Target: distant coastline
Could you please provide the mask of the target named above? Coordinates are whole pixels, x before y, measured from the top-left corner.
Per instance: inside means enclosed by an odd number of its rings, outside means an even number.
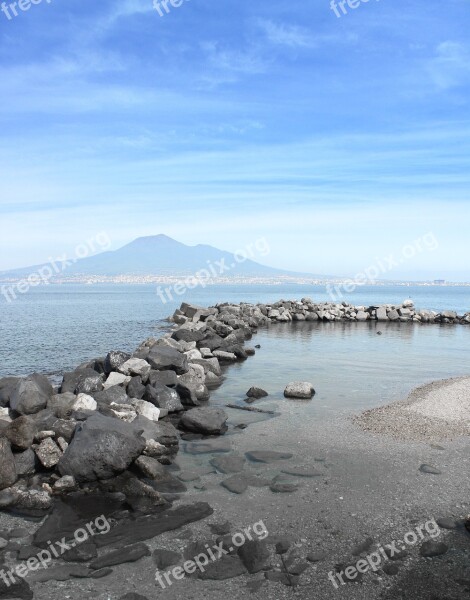
[[[132,284],[138,285],[153,284],[173,284],[182,283],[189,278],[190,274],[174,275],[111,275],[77,275],[65,277],[54,277],[49,280],[49,284]],[[272,277],[255,277],[233,276],[231,277],[213,277],[206,285],[282,285],[286,284],[309,285],[322,285],[333,284],[342,285],[352,281],[348,278],[326,278],[322,279],[303,277],[282,276]],[[363,284],[357,284],[358,287],[365,286],[394,286],[407,287],[411,286],[432,287],[470,287],[470,282],[432,281],[379,280],[381,281],[368,281]],[[18,277],[0,277],[0,284],[15,284],[24,278]]]

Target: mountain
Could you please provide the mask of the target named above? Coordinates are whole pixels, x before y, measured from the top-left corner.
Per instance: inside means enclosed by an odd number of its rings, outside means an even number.
[[[279,277],[306,278],[327,278],[323,276],[285,271],[269,267],[249,259],[242,262],[235,255],[208,245],[188,246],[165,235],[157,235],[139,238],[115,251],[108,251],[75,261],[61,272],[58,277],[62,281],[68,279],[76,279],[81,276],[102,277],[132,276],[136,277],[153,276],[185,276],[192,275],[204,269],[208,270],[213,277],[241,277],[254,278],[258,277],[271,278]],[[30,267],[0,272],[0,280],[11,280],[24,278],[48,265],[38,265]],[[260,245],[260,253],[253,247],[252,255],[258,255],[267,249]]]

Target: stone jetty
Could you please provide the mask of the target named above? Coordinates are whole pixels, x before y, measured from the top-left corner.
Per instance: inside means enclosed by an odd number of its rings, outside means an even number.
[[[170,319],[173,324],[169,332],[159,339],[151,338],[142,343],[134,352],[112,351],[105,357],[94,359],[63,375],[61,385],[55,389],[44,375],[35,374],[25,378],[9,377],[0,379],[0,508],[30,511],[49,509],[55,495],[62,495],[82,489],[88,491],[98,490],[117,491],[135,499],[142,498],[164,505],[168,494],[182,492],[186,487],[167,470],[178,450],[180,438],[188,439],[192,436],[221,436],[227,431],[225,410],[208,406],[210,390],[221,384],[223,368],[254,354],[256,349],[244,345],[260,327],[294,321],[368,321],[419,324],[470,324],[470,313],[460,315],[452,311],[437,312],[417,309],[409,299],[399,306],[353,306],[348,304],[317,303],[304,297],[301,301],[281,301],[271,304],[222,304],[207,308],[183,303]],[[308,382],[293,382],[286,390],[286,396],[310,398],[315,392]]]

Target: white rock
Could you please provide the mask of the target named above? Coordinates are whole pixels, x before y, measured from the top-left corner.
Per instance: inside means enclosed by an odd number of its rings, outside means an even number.
[[[137,414],[137,415],[141,415],[147,418],[152,421],[156,422],[159,420],[161,412],[160,409],[156,407],[152,404],[146,401],[142,400],[133,400],[132,404]]]
[[[94,398],[86,394],[82,393],[78,394],[77,398],[72,406],[73,411],[88,410],[95,411],[97,408],[97,403]]]
[[[204,358],[212,358],[213,356],[212,351],[208,348],[201,348],[200,351],[203,359]]]
[[[223,351],[219,350],[217,350],[213,352],[214,356],[215,357],[219,359],[219,360],[228,362],[229,361],[236,361],[237,359],[236,355],[233,353]]]
[[[64,491],[71,490],[75,489],[76,485],[76,484],[75,480],[73,476],[65,476],[56,481],[53,487],[55,491]]]
[[[8,419],[9,415],[9,409],[7,408],[0,408],[0,419],[4,419],[6,416]]]
[[[315,393],[315,391],[312,384],[308,382],[291,382],[286,388],[284,392],[284,396],[290,398],[311,399]]]
[[[108,377],[104,385],[104,389],[107,389],[116,385],[127,385],[131,381],[131,377],[123,374],[115,372],[111,372]]]
[[[202,359],[202,355],[200,351],[196,349],[192,349],[184,353],[187,357],[189,362],[190,362],[194,359]]]
[[[163,456],[168,453],[167,448],[163,445],[155,440],[151,439],[147,441],[146,446],[143,454],[147,456],[153,457],[155,458]]]
[[[130,423],[134,421],[137,416],[137,413],[132,405],[111,403],[110,406],[112,413],[118,418],[123,421]]]
[[[129,376],[129,375],[140,376],[143,378],[147,377],[151,369],[150,364],[146,361],[142,359],[136,358],[131,358],[123,363],[118,369],[120,373]]]
[[[49,469],[58,464],[59,461],[62,456],[62,452],[55,442],[50,438],[46,438],[48,439],[43,440],[39,446],[35,450],[36,454],[43,466]]]
[[[405,308],[413,308],[414,306],[414,304],[413,300],[409,299],[407,299],[402,303],[402,307]]]

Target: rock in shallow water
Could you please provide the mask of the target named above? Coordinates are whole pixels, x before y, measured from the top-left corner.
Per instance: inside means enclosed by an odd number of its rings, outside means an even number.
[[[287,398],[310,399],[314,396],[315,392],[312,384],[308,382],[291,382],[286,388],[283,395]]]
[[[271,463],[280,460],[288,459],[292,458],[293,454],[284,452],[269,451],[265,450],[261,450],[259,451],[250,451],[246,453],[247,458],[252,461],[256,462],[267,463]]]
[[[202,407],[200,408],[195,408],[188,411],[184,414],[180,422],[180,427],[188,431],[205,434],[206,435],[219,435],[225,432],[227,428],[225,424],[228,418],[227,414],[223,409]]]

